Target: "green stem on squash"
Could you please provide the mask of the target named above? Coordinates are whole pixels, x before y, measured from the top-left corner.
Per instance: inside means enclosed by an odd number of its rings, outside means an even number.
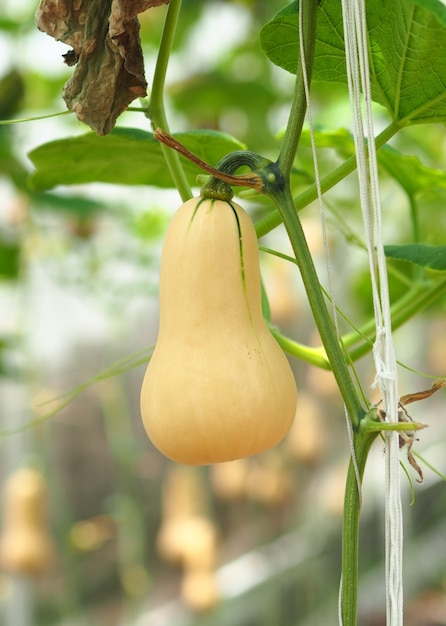
[[[150,102],[146,114],[151,120],[153,128],[160,127],[169,133],[169,128],[165,111],[164,100],[164,92],[165,82],[168,64],[182,3],[182,0],[171,0],[168,7],[156,63],[150,97]],[[174,185],[177,189],[183,201],[185,201],[193,195],[186,175],[177,152],[171,150],[161,143],[160,145],[165,161],[173,180]]]

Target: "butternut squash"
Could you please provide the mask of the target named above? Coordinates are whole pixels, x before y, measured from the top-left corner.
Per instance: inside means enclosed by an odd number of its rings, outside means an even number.
[[[52,565],[55,554],[54,545],[50,534],[47,516],[47,491],[43,476],[37,470],[24,468],[13,473],[6,482],[4,488],[4,505],[3,509],[4,523],[3,531],[0,537],[0,567],[9,573],[27,576],[40,576]]]
[[[185,202],[172,219],[166,234],[161,258],[160,279],[160,319],[157,343],[144,377],[141,394],[141,412],[144,425],[151,442],[168,458],[184,464],[201,465],[227,461],[256,454],[272,447],[282,440],[290,429],[295,414],[297,394],[294,377],[286,357],[268,329],[262,314],[259,260],[256,234],[250,216],[233,201],[198,197]]]
[[[220,591],[217,579],[214,571],[205,569],[194,569],[185,571],[182,578],[180,591],[181,597],[184,602],[189,608],[198,613],[204,613],[216,607],[220,601]]]

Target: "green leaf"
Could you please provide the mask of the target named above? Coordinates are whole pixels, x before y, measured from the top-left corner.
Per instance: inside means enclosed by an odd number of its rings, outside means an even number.
[[[71,196],[54,193],[43,192],[33,194],[33,206],[38,209],[50,210],[58,213],[62,213],[68,216],[80,218],[90,217],[106,209],[106,204],[90,198],[85,198],[77,195]]]
[[[432,246],[424,244],[405,244],[403,245],[391,245],[385,246],[385,252],[386,256],[400,260],[410,262],[433,270],[442,271],[446,271],[446,246]]]
[[[379,150],[378,155],[379,164],[400,184],[409,196],[413,196],[418,192],[427,190],[431,192],[446,192],[446,171],[427,167],[416,156],[403,154],[387,145]]]
[[[438,21],[446,25],[446,7],[442,1],[436,0],[412,0],[412,2],[427,10],[435,16]]]
[[[165,164],[160,145],[150,133],[137,129],[119,128],[113,130],[109,135],[102,137],[91,132],[75,137],[71,137],[53,141],[42,145],[31,151],[28,155],[36,169],[30,176],[29,183],[34,190],[45,190],[61,184],[76,184],[94,182],[131,185],[154,185],[158,187],[173,187],[172,180]],[[175,138],[182,143],[202,160],[214,165],[223,156],[229,152],[245,148],[245,146],[229,135],[212,130],[201,130],[175,134]],[[186,173],[191,184],[196,184],[196,177],[200,172],[199,168],[181,157]]]
[[[387,108],[393,120],[407,123],[442,122],[446,120],[446,7],[438,0],[420,0],[413,2],[406,0],[367,0],[367,22],[369,41],[369,56],[372,98],[377,102]],[[314,80],[347,83],[341,3],[337,0],[321,0],[318,9],[318,18],[313,75]],[[295,73],[299,48],[297,11],[299,5],[297,1],[290,4],[261,29],[261,45],[272,62],[291,72]]]
[[[314,137],[315,143],[318,149],[327,148],[331,148],[337,151],[342,156],[346,158],[350,157],[355,152],[355,148],[353,136],[350,131],[344,128],[332,129],[314,129]],[[311,135],[309,129],[303,129],[301,136],[301,144],[308,147],[311,147]]]

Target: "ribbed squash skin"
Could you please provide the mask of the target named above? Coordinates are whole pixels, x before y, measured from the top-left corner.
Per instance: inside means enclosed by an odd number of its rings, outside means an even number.
[[[160,282],[160,319],[158,340],[144,378],[141,394],[141,410],[144,426],[151,441],[164,455],[180,463],[198,465],[227,461],[259,453],[274,446],[285,437],[294,419],[297,395],[294,377],[286,357],[271,334],[263,318],[261,307],[260,275],[256,234],[250,216],[234,202],[199,198],[193,198],[185,203],[175,214],[167,230],[161,259]]]

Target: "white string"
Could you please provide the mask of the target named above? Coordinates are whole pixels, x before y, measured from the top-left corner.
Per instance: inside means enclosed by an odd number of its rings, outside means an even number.
[[[374,135],[367,48],[367,32],[364,0],[342,0],[348,83],[351,102],[360,191],[360,198],[367,243],[376,327],[376,338],[373,350],[376,373],[374,385],[379,387],[387,422],[398,421],[398,395],[396,362],[391,331],[391,320],[386,267],[383,242],[382,223],[376,154],[373,140]],[[399,475],[399,440],[397,432],[387,432],[386,437],[385,482],[385,536],[386,586],[386,613],[388,626],[403,626],[402,563],[403,533]],[[361,104],[361,85],[363,93],[366,121],[364,126]],[[369,138],[369,158],[367,164],[367,152],[364,130]]]
[[[403,546],[403,521],[401,501],[399,461],[399,435],[395,432],[386,432],[385,476],[385,500],[386,604],[386,613],[389,626],[399,626],[403,624],[403,593],[402,570]],[[380,292],[383,320],[380,341],[376,340],[375,344],[379,352],[380,364],[382,359],[382,369],[377,369],[376,381],[380,388],[383,401],[383,407],[389,421],[398,422],[398,402],[397,369],[391,332],[391,321],[386,266],[382,237],[381,210],[375,212],[376,244],[376,254],[380,285]],[[379,197],[377,164],[374,141],[369,141],[369,161],[374,170],[371,174],[372,188],[372,198],[375,206],[379,206]],[[368,125],[367,129],[369,138],[374,137],[370,89],[370,82],[367,75],[362,78]],[[366,45],[365,9],[361,14],[362,31],[364,35],[361,39],[363,46]],[[362,46],[360,53],[364,60],[363,65],[368,75],[368,62],[367,49]]]
[[[324,204],[323,204],[317,153],[315,139],[310,97],[310,93],[307,70],[304,44],[303,39],[303,22],[302,11],[299,11],[299,34],[300,56],[302,60],[302,69],[305,95],[306,99],[306,117],[309,125],[312,155],[314,169],[318,203],[320,214],[324,254],[327,273],[328,287],[332,308],[332,315],[334,323],[336,335],[339,337],[338,319],[334,297],[332,269],[330,258],[327,233],[326,225]]]

